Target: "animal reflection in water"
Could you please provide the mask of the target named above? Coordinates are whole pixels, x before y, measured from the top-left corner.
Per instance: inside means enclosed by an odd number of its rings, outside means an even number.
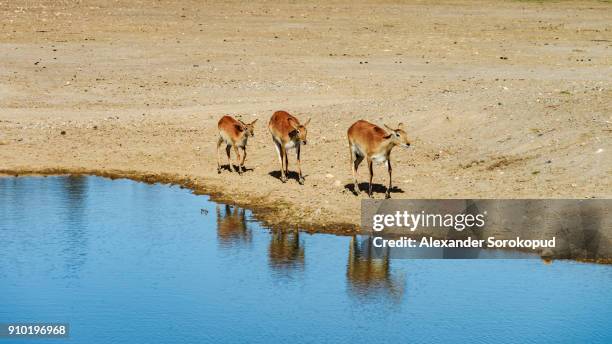
[[[402,279],[393,278],[395,277],[391,274],[389,252],[387,248],[379,252],[375,252],[375,249],[372,243],[372,238],[368,238],[363,240],[359,240],[354,236],[350,242],[347,269],[347,279],[350,292],[358,296],[370,296],[373,294],[383,294],[398,300],[402,297],[404,289],[404,284]]]
[[[218,240],[221,245],[235,246],[251,242],[251,238],[252,236],[250,231],[247,227],[247,221],[244,208],[234,207],[227,205],[216,205],[217,223],[217,232]]]
[[[62,251],[65,258],[65,265],[66,273],[65,278],[77,278],[82,267],[86,262],[88,254],[88,234],[84,225],[84,215],[86,211],[84,199],[87,197],[88,183],[86,178],[82,176],[70,176],[59,180],[64,192],[59,194],[65,204],[66,213],[64,213],[66,226],[64,226],[63,232],[64,238],[61,240],[67,245]]]
[[[269,253],[269,264],[273,269],[283,271],[289,271],[303,268],[305,252],[300,239],[298,231],[292,232],[276,231],[272,231],[271,234],[268,253]]]

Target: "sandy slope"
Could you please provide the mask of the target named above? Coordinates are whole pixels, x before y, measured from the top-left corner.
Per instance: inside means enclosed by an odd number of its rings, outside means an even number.
[[[270,223],[321,230],[350,229],[359,222],[360,200],[343,187],[351,182],[345,129],[358,118],[393,125],[404,122],[413,138],[413,148],[393,152],[395,198],[427,198],[612,197],[612,4],[603,2],[538,3],[524,2],[394,3],[320,2],[316,4],[228,3],[133,1],[41,2],[3,0],[0,4],[0,169],[5,173],[42,172],[85,172],[183,183],[227,201],[255,208],[259,216]],[[287,110],[302,118],[312,117],[308,145],[303,152],[306,185],[300,186],[294,179],[285,185],[269,174],[279,166],[265,125],[273,110]],[[237,114],[248,120],[259,118],[256,138],[250,142],[247,164],[252,170],[242,176],[216,173],[216,120],[224,113]],[[375,182],[385,183],[386,172],[382,166],[376,168]]]

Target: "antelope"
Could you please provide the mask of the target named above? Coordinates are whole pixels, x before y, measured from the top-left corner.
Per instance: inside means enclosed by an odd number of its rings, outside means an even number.
[[[409,148],[410,144],[407,134],[404,130],[403,124],[399,122],[397,130],[385,125],[388,132],[378,126],[363,120],[359,120],[352,125],[347,132],[351,161],[351,166],[354,182],[354,194],[358,196],[359,190],[357,180],[357,171],[360,164],[365,157],[368,164],[369,172],[369,183],[368,196],[372,198],[373,162],[380,163],[386,163],[389,177],[388,186],[385,194],[385,198],[390,198],[390,191],[392,188],[392,170],[390,158],[391,150],[396,146],[400,146],[404,148]]]
[[[246,146],[249,137],[254,136],[254,125],[257,119],[248,124],[236,119],[229,115],[224,115],[218,122],[219,137],[217,143],[217,161],[218,163],[217,172],[221,174],[221,159],[220,148],[224,142],[226,146],[226,152],[230,171],[235,172],[234,168],[231,162],[230,153],[231,148],[233,148],[238,162],[238,173],[241,174],[244,169],[244,164],[246,157]],[[242,157],[240,154],[240,150],[242,150]]]
[[[273,139],[280,163],[281,167],[281,180],[284,184],[287,180],[287,176],[289,172],[288,165],[287,151],[292,148],[296,148],[297,161],[299,178],[298,181],[303,186],[304,180],[301,169],[300,150],[302,144],[307,145],[307,131],[306,127],[310,122],[309,118],[304,124],[300,124],[298,119],[285,111],[276,111],[271,118],[268,127]]]

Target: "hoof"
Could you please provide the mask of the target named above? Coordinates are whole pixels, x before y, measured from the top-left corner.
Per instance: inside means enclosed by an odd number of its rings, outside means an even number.
[[[221,174],[221,170],[219,167],[217,170],[218,175],[219,174]]]
[[[280,179],[282,183],[286,183],[287,182],[287,178],[282,178]]]
[[[305,180],[303,177],[299,179],[298,182],[300,185],[304,185]]]
[[[391,197],[389,193],[386,193],[385,195],[385,199],[390,199]]]

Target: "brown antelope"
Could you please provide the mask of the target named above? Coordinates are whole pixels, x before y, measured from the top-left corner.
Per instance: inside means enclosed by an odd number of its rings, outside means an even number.
[[[287,181],[287,176],[289,172],[288,167],[287,149],[296,148],[298,171],[299,176],[298,183],[304,184],[304,177],[302,176],[300,154],[300,147],[307,144],[307,131],[306,126],[310,123],[310,118],[304,124],[300,124],[297,118],[284,111],[276,111],[271,118],[268,127],[272,137],[279,159],[281,167],[281,180],[283,183]]]
[[[399,122],[398,129],[393,129],[386,125],[388,132],[381,128],[373,124],[363,120],[359,120],[352,125],[347,131],[351,160],[351,165],[354,181],[354,193],[358,196],[359,190],[357,180],[357,171],[360,164],[365,157],[368,164],[369,172],[369,183],[368,196],[372,197],[373,162],[382,163],[386,162],[389,176],[388,187],[386,191],[385,197],[390,199],[390,191],[392,187],[392,169],[390,159],[391,150],[397,145],[406,148],[410,147],[410,143],[407,135],[403,128],[403,124]]]
[[[254,136],[254,125],[257,120],[256,118],[252,123],[247,124],[228,115],[224,115],[218,122],[219,137],[217,143],[217,148],[218,166],[217,171],[221,174],[220,149],[224,142],[226,146],[226,152],[230,171],[234,172],[234,168],[231,162],[230,155],[231,148],[233,148],[238,162],[238,172],[240,175],[244,168],[244,162],[246,158],[246,146],[249,137]],[[240,150],[242,150],[242,157],[240,154]]]

